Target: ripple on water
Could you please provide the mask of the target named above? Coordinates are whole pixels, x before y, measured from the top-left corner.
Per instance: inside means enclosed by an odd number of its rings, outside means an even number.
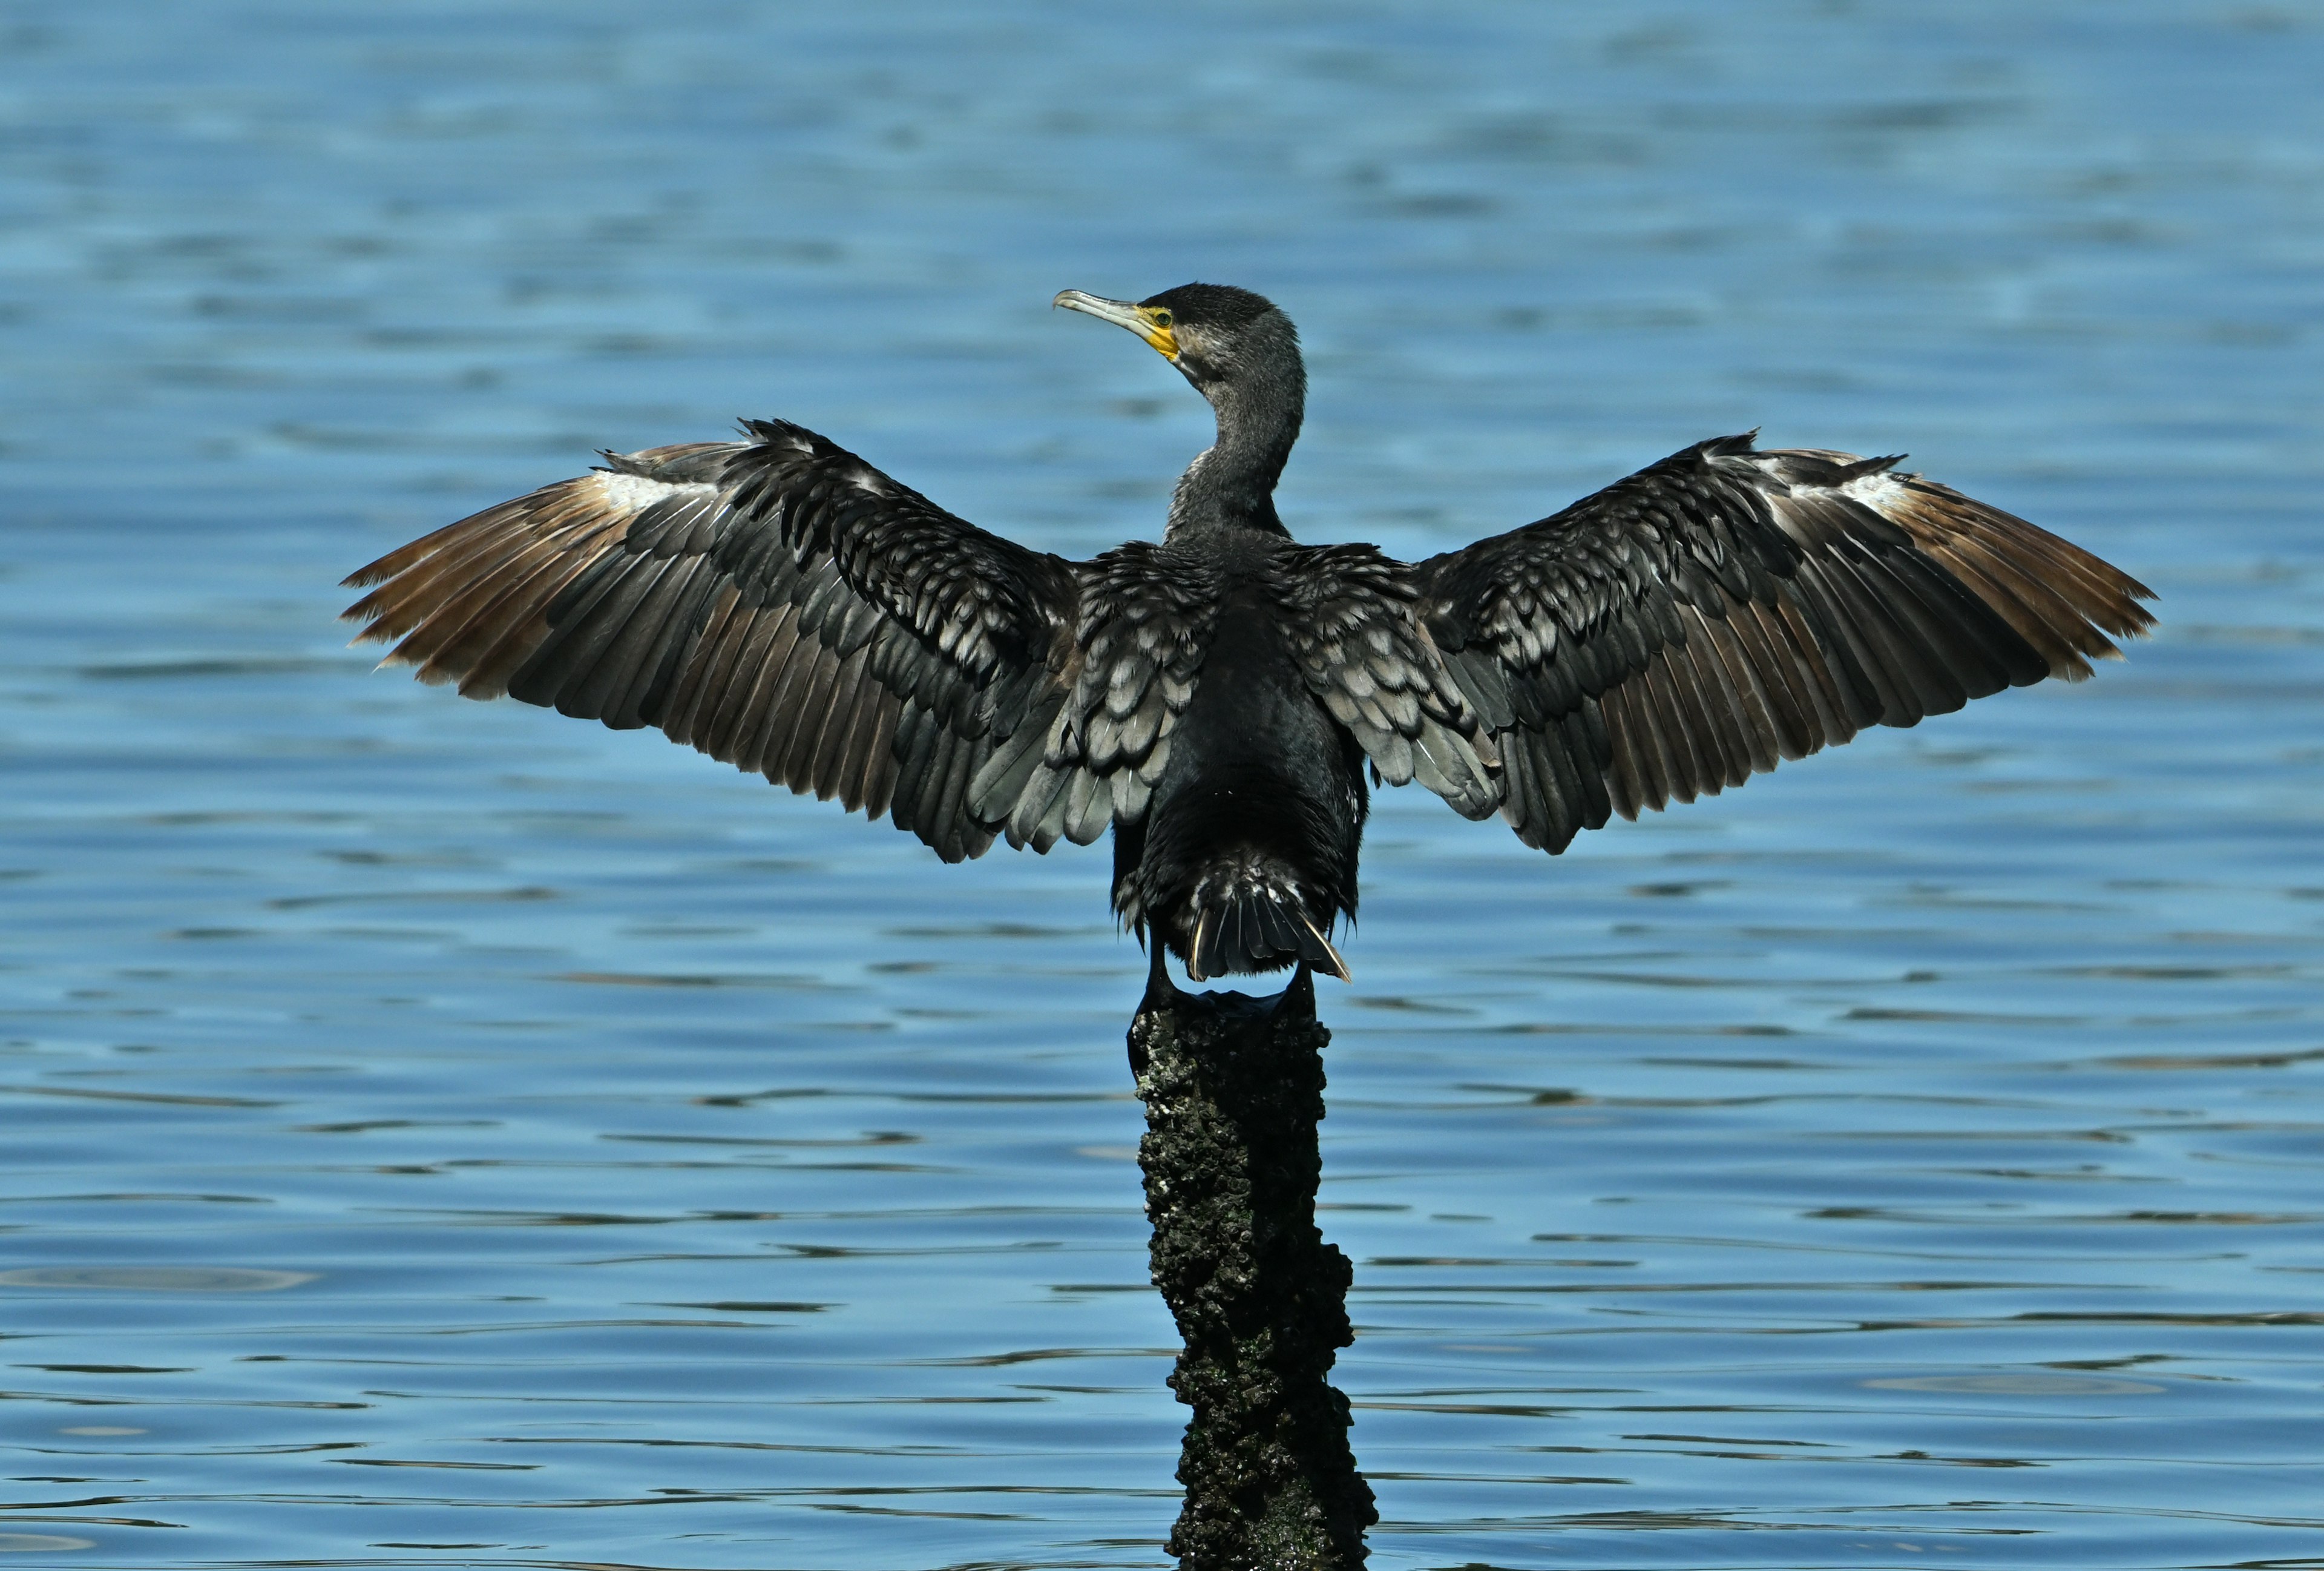
[[[153,1294],[273,1292],[293,1288],[317,1280],[319,1273],[247,1268],[149,1266],[145,1267],[53,1267],[24,1268],[0,1271],[0,1286],[119,1291]]]

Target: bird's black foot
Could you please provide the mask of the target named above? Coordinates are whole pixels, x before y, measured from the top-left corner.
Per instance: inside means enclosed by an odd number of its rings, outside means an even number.
[[[1314,1019],[1315,1012],[1315,994],[1312,970],[1308,963],[1303,958],[1296,966],[1291,981],[1276,998],[1273,1012],[1278,1017]]]
[[[1169,1007],[1185,995],[1169,976],[1167,969],[1167,949],[1157,935],[1149,943],[1149,970],[1145,994],[1139,1007],[1141,1012]]]

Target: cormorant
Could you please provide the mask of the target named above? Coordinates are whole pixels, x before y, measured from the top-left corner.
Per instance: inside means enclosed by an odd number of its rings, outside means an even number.
[[[482,699],[504,694],[621,729],[651,725],[713,756],[914,832],[949,862],[982,854],[998,836],[1038,851],[1114,832],[1113,909],[1149,947],[1157,984],[1166,947],[1196,981],[1303,965],[1347,979],[1333,931],[1355,908],[1367,781],[1422,783],[1472,820],[1499,813],[1526,844],[1556,854],[1581,830],[1721,790],[1877,725],[1908,725],[2006,687],[2090,675],[2089,661],[2152,624],[2144,585],[2045,531],[1875,457],[1755,447],[1752,434],[1698,442],[1539,522],[1414,564],[1364,544],[1296,544],[1271,497],[1303,420],[1305,374],[1293,324],[1266,299],[1240,288],[1191,283],[1131,304],[1068,290],[1055,303],[1130,328],[1174,365],[1215,409],[1218,437],[1178,480],[1161,542],[1134,541],[1079,563],[1022,547],[963,521],[819,435],[783,420],[743,421],[744,440],[650,448],[477,513],[387,554],[346,581],[376,587],[346,613],[420,677]]]

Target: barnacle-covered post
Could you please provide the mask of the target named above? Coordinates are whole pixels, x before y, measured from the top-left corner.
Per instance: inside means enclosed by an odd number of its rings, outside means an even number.
[[[1148,1121],[1139,1151],[1152,1233],[1151,1278],[1172,1310],[1185,1345],[1169,1384],[1192,1411],[1178,1471],[1185,1499],[1167,1547],[1186,1571],[1336,1571],[1365,1563],[1364,1531],[1378,1517],[1348,1443],[1349,1403],[1326,1380],[1338,1349],[1353,1340],[1344,1302],[1352,1271],[1344,1253],[1323,1240],[1314,1222],[1327,1032],[1315,1019],[1314,988],[1305,970],[1277,998],[1179,992],[1157,976],[1129,1033],[1130,1060]]]

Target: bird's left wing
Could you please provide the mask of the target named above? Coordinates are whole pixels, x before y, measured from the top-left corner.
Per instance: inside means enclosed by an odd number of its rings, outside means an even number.
[[[1070,565],[970,525],[815,433],[783,421],[750,422],[751,441],[688,444],[608,457],[608,467],[486,510],[384,556],[346,580],[376,588],[347,611],[365,640],[400,640],[388,658],[477,698],[509,696],[620,728],[652,725],[708,754],[913,831],[949,861],[986,850],[1015,804],[981,799],[973,784],[995,749],[1023,725],[1046,730],[1065,692],[1080,592]]]
[[[1476,716],[1478,753],[1496,765],[1500,811],[1527,845],[1560,851],[1580,829],[1718,790],[1877,725],[1908,725],[2008,686],[2089,675],[2089,659],[2117,653],[2108,636],[2139,633],[2153,619],[2137,602],[2153,592],[2102,560],[2024,521],[1878,459],[1810,449],[1757,451],[1748,435],[1696,444],[1538,522],[1416,565],[1414,619]]]

